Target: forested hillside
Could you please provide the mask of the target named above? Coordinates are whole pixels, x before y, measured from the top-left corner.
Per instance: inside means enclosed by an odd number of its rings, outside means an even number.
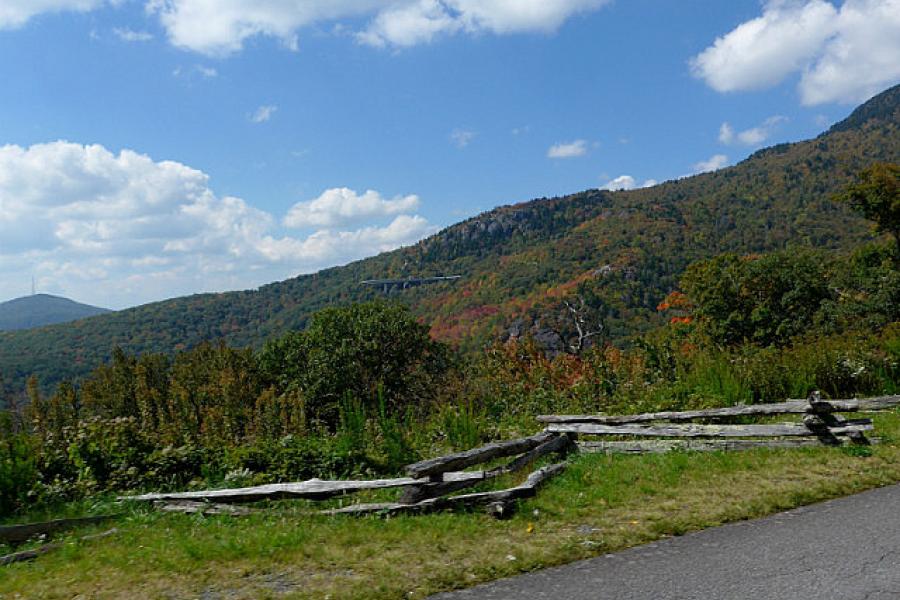
[[[725,252],[754,253],[782,249],[793,245],[833,248],[851,247],[871,236],[870,224],[841,204],[832,201],[832,195],[845,186],[859,170],[874,161],[900,162],[900,85],[878,95],[816,139],[764,149],[736,166],[639,190],[612,193],[598,190],[501,207],[453,226],[416,245],[339,267],[269,285],[254,291],[198,295],[156,303],[72,323],[19,332],[0,333],[0,376],[18,390],[28,375],[36,374],[44,385],[81,376],[109,358],[116,345],[129,353],[157,352],[172,353],[207,340],[223,339],[230,345],[259,347],[265,339],[305,325],[311,313],[325,306],[373,298],[379,290],[359,285],[364,279],[462,275],[461,280],[394,293],[431,327],[434,336],[466,346],[525,331],[539,332],[543,321],[551,320],[564,299],[577,289],[587,288],[603,321],[603,337],[615,343],[660,321],[656,307],[673,288],[688,263]]]
[[[8,331],[33,328],[51,324],[64,323],[87,317],[108,313],[109,310],[76,302],[69,299],[47,294],[36,294],[24,297],[0,303],[0,331]]]

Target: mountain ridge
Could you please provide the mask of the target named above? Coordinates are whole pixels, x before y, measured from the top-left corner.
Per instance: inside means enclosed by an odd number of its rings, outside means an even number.
[[[0,331],[14,331],[64,323],[111,312],[110,310],[77,302],[68,298],[47,294],[33,294],[0,303]]]
[[[433,335],[471,348],[502,336],[512,321],[537,322],[541,312],[580,281],[595,279],[609,311],[610,337],[618,340],[660,322],[655,308],[690,262],[725,252],[766,252],[796,245],[848,249],[872,237],[869,224],[845,206],[832,201],[832,195],[850,182],[859,170],[874,161],[900,162],[900,85],[879,94],[814,139],[764,148],[736,165],[717,171],[665,182],[650,188],[613,192],[594,190],[501,206],[451,226],[414,245],[344,265],[262,286],[256,290],[188,296],[154,303],[74,323],[26,331],[0,333],[0,375],[19,384],[32,372],[49,384],[62,378],[77,378],[107,358],[115,345],[129,352],[159,351],[171,353],[206,340],[222,339],[232,345],[257,347],[267,338],[305,325],[311,313],[328,305],[367,300],[379,296],[379,291],[358,285],[367,279],[463,275],[459,281],[409,289],[394,296],[412,306],[416,315],[432,324]],[[27,360],[37,349],[45,349],[39,359]]]

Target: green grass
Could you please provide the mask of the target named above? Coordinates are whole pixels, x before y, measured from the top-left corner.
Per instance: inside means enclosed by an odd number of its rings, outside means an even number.
[[[0,598],[187,598],[204,596],[210,598],[412,598],[587,557],[731,521],[757,517],[796,506],[900,481],[900,447],[891,440],[900,439],[900,414],[876,415],[876,432],[888,442],[872,448],[871,455],[839,449],[765,450],[737,453],[674,453],[666,455],[613,457],[586,455],[573,458],[569,469],[542,489],[535,499],[522,503],[512,519],[498,522],[478,512],[389,518],[328,517],[311,514],[312,502],[274,502],[266,512],[243,518],[168,515],[130,506],[117,524],[118,535],[79,543],[75,538],[111,527],[102,525],[71,533],[64,548],[30,563],[0,568]],[[107,510],[102,504],[70,507],[69,512]]]

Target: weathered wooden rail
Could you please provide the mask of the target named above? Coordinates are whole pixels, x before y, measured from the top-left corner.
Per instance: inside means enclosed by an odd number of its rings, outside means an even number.
[[[546,431],[578,436],[577,444],[580,451],[616,454],[660,453],[675,450],[709,451],[754,449],[762,447],[789,448],[821,445],[866,444],[877,443],[879,438],[868,438],[865,434],[875,429],[872,420],[867,418],[847,419],[837,413],[880,411],[900,405],[900,395],[861,399],[823,400],[817,391],[805,400],[790,400],[782,403],[751,405],[689,411],[648,413],[632,415],[541,415],[537,420],[547,424]],[[730,424],[720,422],[730,419],[754,416],[795,415],[804,415],[801,422],[757,424]],[[608,436],[640,438],[665,438],[652,440],[581,441],[581,436]],[[690,423],[701,420],[707,423]]]
[[[0,526],[0,542],[11,544],[19,544],[38,536],[47,536],[59,532],[87,525],[100,523],[118,518],[118,514],[92,516],[61,519],[32,523]]]
[[[406,467],[408,477],[365,481],[328,481],[315,479],[302,482],[273,484],[239,488],[198,491],[153,493],[119,497],[120,500],[153,502],[160,510],[192,513],[241,515],[248,513],[230,508],[232,504],[268,500],[291,499],[323,500],[366,490],[403,488],[399,501],[391,503],[362,504],[326,511],[327,514],[378,514],[422,513],[442,510],[489,505],[489,512],[497,516],[508,514],[511,502],[532,496],[541,484],[564,468],[564,462],[532,472],[523,484],[503,490],[448,496],[453,493],[504,475],[521,471],[550,454],[566,454],[573,446],[570,436],[546,431],[526,438],[489,444],[476,448],[412,464]],[[510,462],[485,470],[465,471],[461,469],[513,456]]]
[[[63,542],[52,542],[40,546],[33,549],[16,552],[6,555],[0,556],[0,566],[29,561],[34,560],[42,555],[63,547]],[[109,536],[114,534],[118,531],[115,527],[109,530],[101,533],[83,536],[77,539],[80,541],[85,541],[97,539]]]
[[[871,444],[879,439],[865,437],[874,427],[871,418],[846,419],[837,413],[884,410],[900,405],[900,395],[862,399],[822,400],[817,392],[807,399],[765,404],[675,412],[671,411],[630,415],[543,415],[537,421],[547,424],[544,431],[521,439],[492,443],[476,448],[414,463],[406,467],[406,477],[366,481],[332,481],[314,480],[230,489],[169,493],[156,493],[125,497],[120,499],[153,502],[162,510],[240,515],[248,512],[229,505],[266,500],[289,499],[323,500],[361,491],[400,488],[402,492],[396,502],[354,505],[323,511],[327,514],[418,514],[440,510],[487,506],[490,514],[501,516],[508,514],[513,501],[533,496],[541,484],[564,468],[564,461],[533,471],[522,484],[507,489],[451,495],[501,476],[522,471],[542,458],[554,454],[563,456],[571,450],[617,454],[658,453],[676,450],[709,451],[807,447],[816,445]],[[745,424],[722,422],[730,419],[774,415],[803,415],[802,422]],[[508,457],[515,457],[508,462],[488,469],[468,471],[464,469]],[[610,440],[581,440],[585,437],[614,437]]]

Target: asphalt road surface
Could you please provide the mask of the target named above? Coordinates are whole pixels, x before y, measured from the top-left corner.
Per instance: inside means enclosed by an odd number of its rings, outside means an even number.
[[[737,523],[665,540],[621,552],[503,580],[457,592],[433,596],[431,600],[510,600],[551,598],[555,600],[814,600],[900,600],[900,484],[806,507],[756,520]]]

